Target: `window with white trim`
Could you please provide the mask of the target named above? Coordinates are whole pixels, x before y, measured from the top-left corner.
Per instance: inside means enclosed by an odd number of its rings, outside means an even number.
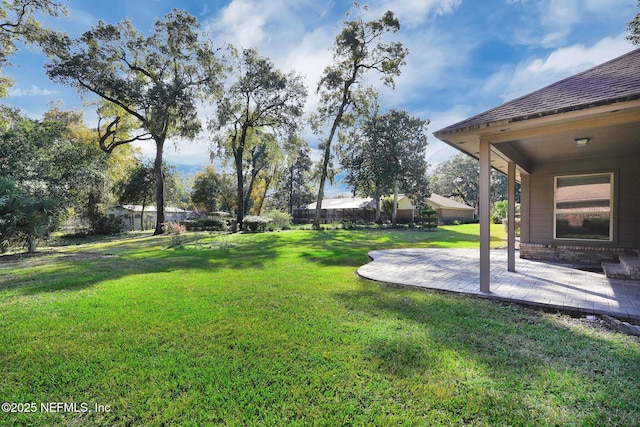
[[[598,173],[594,174],[563,176],[555,177],[554,196],[555,207],[554,224],[554,235],[556,239],[606,241],[613,241],[613,173]]]

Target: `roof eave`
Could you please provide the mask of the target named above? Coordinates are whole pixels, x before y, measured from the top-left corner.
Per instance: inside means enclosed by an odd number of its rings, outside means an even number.
[[[482,123],[466,126],[458,126],[458,124],[454,124],[434,132],[434,136],[445,141],[445,135],[450,135],[467,132],[472,132],[480,130],[501,127],[510,124],[557,115],[611,105],[638,100],[640,100],[640,93],[632,95],[588,103],[557,109],[526,115],[518,116],[501,120]],[[472,118],[458,123],[462,123],[474,119]]]

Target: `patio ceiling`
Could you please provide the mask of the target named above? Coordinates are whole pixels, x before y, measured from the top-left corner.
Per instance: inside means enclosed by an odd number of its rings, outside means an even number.
[[[514,161],[517,165],[516,175],[519,181],[521,173],[530,173],[537,164],[623,154],[628,155],[640,155],[640,99],[628,102],[621,103],[584,110],[519,121],[506,121],[492,123],[449,133],[437,133],[439,138],[458,149],[478,159],[480,140],[492,142],[491,155],[491,166],[507,175],[508,161]],[[589,137],[589,144],[585,147],[576,147],[574,139]]]

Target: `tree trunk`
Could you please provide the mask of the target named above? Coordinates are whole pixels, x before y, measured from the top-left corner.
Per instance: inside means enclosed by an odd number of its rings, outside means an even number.
[[[236,222],[238,225],[238,229],[242,231],[242,226],[244,215],[244,183],[242,163],[242,150],[240,153],[236,152],[234,153],[235,159],[236,172],[237,180],[237,213]]]
[[[251,178],[246,193],[244,201],[244,210],[245,210],[244,214],[247,215],[250,213],[251,197],[251,193],[252,193],[256,178],[260,171],[253,170],[251,174]]]
[[[397,213],[398,195],[398,191],[397,178],[394,178],[394,189],[393,208],[392,219],[392,223],[394,226],[397,225]]]
[[[376,194],[375,199],[376,219],[375,218],[376,223],[381,224],[382,224],[381,213],[380,200],[380,196]]]
[[[289,214],[292,215],[293,213],[293,202],[294,194],[293,196],[294,190],[294,166],[292,165],[289,171],[290,172],[289,181],[289,186],[288,190],[289,196]]]
[[[242,129],[239,141],[233,141],[238,144],[233,150],[236,170],[237,182],[237,216],[236,221],[238,225],[238,230],[243,230],[243,221],[245,208],[244,199],[244,186],[243,165],[242,163],[246,138],[248,130],[248,125],[244,125]]]
[[[144,215],[146,202],[144,200],[142,204],[141,214],[141,218],[140,223],[141,227],[141,231],[144,231]]]
[[[90,223],[90,224],[94,224],[97,219],[97,199],[96,195],[92,192],[91,192],[88,197],[87,210],[87,217]]]
[[[165,214],[164,205],[164,181],[163,166],[162,162],[163,158],[163,152],[164,138],[155,138],[157,147],[154,167],[154,173],[156,181],[156,202],[157,214],[156,225],[154,235],[159,235],[164,233]]]
[[[28,246],[28,253],[35,253],[36,249],[36,237],[32,235],[29,235],[27,240]]]
[[[272,173],[269,178],[265,178],[265,187],[263,195],[259,206],[258,213],[258,215],[262,213],[265,206],[266,199],[267,193],[270,187],[270,186],[274,179],[275,173],[275,171],[273,175]]]
[[[322,202],[324,195],[324,187],[328,171],[328,166],[330,161],[331,147],[331,143],[343,115],[344,109],[346,105],[346,101],[343,102],[333,123],[330,134],[325,144],[325,148],[323,160],[323,167],[322,167],[315,213],[313,225],[313,229],[318,230],[320,229],[320,221],[322,213]]]

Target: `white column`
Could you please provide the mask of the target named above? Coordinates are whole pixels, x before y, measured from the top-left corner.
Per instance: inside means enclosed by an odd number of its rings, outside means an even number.
[[[491,155],[490,150],[491,145],[489,141],[485,141],[481,139],[479,151],[479,191],[480,195],[479,206],[480,234],[480,292],[490,293],[490,186]]]
[[[514,162],[508,162],[508,210],[507,214],[508,222],[508,271],[515,272],[515,217],[515,198],[516,170]]]

